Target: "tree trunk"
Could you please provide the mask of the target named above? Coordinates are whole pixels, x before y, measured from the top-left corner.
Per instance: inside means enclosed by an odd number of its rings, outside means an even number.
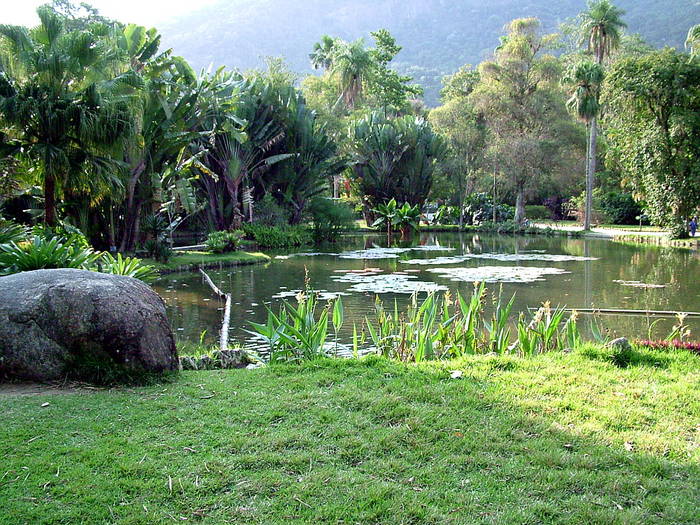
[[[135,204],[136,188],[141,176],[145,169],[145,163],[142,161],[132,170],[130,179],[127,185],[127,196],[124,215],[124,229],[119,250],[121,252],[132,251],[134,247],[136,233],[134,232],[134,228],[137,223],[137,215],[140,214],[141,207],[141,203]]]
[[[525,192],[523,183],[519,183],[517,186],[516,209],[515,212],[515,221],[518,225],[522,225],[525,219]]]
[[[44,180],[44,207],[45,215],[44,220],[46,225],[52,227],[56,225],[56,215],[55,192],[55,177],[51,174],[46,173]]]
[[[109,212],[108,239],[108,249],[110,253],[116,251],[116,240],[114,218],[114,207],[111,198],[108,205]]]
[[[241,228],[244,219],[239,202],[239,191],[240,185],[243,179],[243,174],[240,176],[233,178],[223,175],[227,190],[232,202],[232,220],[229,226],[230,229],[237,230]]]
[[[591,220],[593,209],[593,190],[596,165],[597,133],[597,122],[596,118],[593,118],[590,125],[590,130],[589,145],[587,154],[588,158],[588,163],[586,181],[586,197],[584,223],[584,230],[589,230],[591,226]]]
[[[305,206],[305,201],[300,202],[292,202],[293,210],[292,214],[289,221],[291,225],[297,225],[301,223],[303,218],[303,213]]]

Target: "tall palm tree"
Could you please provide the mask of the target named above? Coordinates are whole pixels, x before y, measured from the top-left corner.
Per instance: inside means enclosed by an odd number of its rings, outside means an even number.
[[[41,23],[32,31],[20,26],[0,25],[0,38],[5,45],[0,48],[0,60],[3,70],[0,74],[0,122],[5,133],[20,149],[20,154],[36,166],[44,191],[44,221],[50,225],[56,224],[56,194],[70,178],[89,171],[91,177],[111,174],[114,163],[106,151],[129,133],[131,126],[128,104],[121,98],[113,97],[100,77],[106,57],[110,56],[99,37],[87,30],[68,32],[61,16],[46,5],[37,10]]]
[[[371,54],[365,47],[363,39],[359,39],[353,42],[345,42],[341,41],[336,44],[332,59],[331,71],[337,78],[339,82],[341,91],[341,98],[349,109],[353,109],[358,98],[362,95],[364,82],[365,82],[374,64]]]
[[[332,66],[333,60],[333,54],[336,42],[336,39],[327,35],[323,35],[320,41],[314,44],[312,53],[309,56],[312,65],[316,70],[321,69],[328,70]]]
[[[592,179],[591,174],[596,172],[596,157],[594,147],[594,140],[590,140],[590,137],[597,137],[596,131],[590,127],[598,115],[600,108],[600,91],[604,76],[604,71],[601,65],[592,61],[584,61],[571,66],[563,78],[562,83],[570,87],[571,95],[567,102],[568,109],[589,128],[590,133],[588,144],[586,170],[587,195],[592,192]],[[586,218],[590,217],[591,210],[586,202]]]
[[[685,44],[686,48],[690,50],[691,56],[697,56],[700,52],[700,23],[690,28],[687,37]]]
[[[589,51],[594,55],[598,64],[602,65],[605,59],[609,57],[613,51],[619,47],[622,35],[622,31],[627,25],[621,20],[625,12],[613,5],[610,0],[591,0],[588,5],[588,10],[580,14],[582,43],[586,43]],[[597,140],[597,115],[594,115],[589,124],[589,147],[586,183],[586,196],[584,226],[585,231],[590,229],[592,208],[592,196],[596,164]]]

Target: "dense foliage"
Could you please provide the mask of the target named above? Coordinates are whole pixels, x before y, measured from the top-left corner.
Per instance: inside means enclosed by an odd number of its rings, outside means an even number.
[[[19,226],[0,226],[0,238],[18,241],[27,227],[41,222],[82,234],[95,249],[126,254],[143,253],[163,263],[172,255],[176,239],[192,238],[201,243],[210,233],[240,231],[263,247],[283,247],[333,239],[353,224],[353,210],[363,213],[366,223],[405,237],[425,220],[457,226],[514,220],[519,231],[533,218],[562,217],[564,209],[574,209],[587,227],[593,214],[594,182],[607,197],[597,206],[608,221],[629,222],[645,214],[679,236],[700,202],[697,187],[697,28],[683,31],[689,54],[669,49],[658,52],[624,31],[634,8],[607,0],[592,0],[580,16],[561,26],[561,34],[547,34],[548,22],[532,17],[514,19],[504,26],[499,45],[477,67],[466,64],[443,78],[442,105],[429,111],[420,99],[421,88],[399,70],[405,52],[388,29],[374,29],[366,40],[319,34],[306,57],[319,73],[300,80],[281,59],[268,58],[266,70],[209,70],[196,74],[185,59],[162,47],[158,30],[109,20],[92,8],[57,0],[40,8],[38,28],[0,25],[0,209]],[[230,233],[210,235],[212,251],[226,251],[238,247]],[[583,190],[584,207],[577,205]]]
[[[355,124],[352,130],[350,147],[352,153],[353,183],[369,209],[392,199],[420,206],[424,204],[430,192],[436,161],[441,160],[445,153],[445,145],[441,137],[434,133],[427,121],[418,117],[406,116],[394,119],[388,119],[381,114],[375,112]]]
[[[700,204],[700,113],[700,63],[672,50],[667,49],[636,58],[629,58],[614,65],[606,82],[604,97],[609,107],[606,122],[610,147],[608,158],[622,169],[626,181],[646,202],[649,215],[654,222],[669,228],[676,237],[686,235],[686,222]]]

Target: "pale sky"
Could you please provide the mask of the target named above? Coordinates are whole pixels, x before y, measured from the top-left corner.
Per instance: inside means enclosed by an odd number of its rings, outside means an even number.
[[[79,5],[81,1],[85,1],[95,7],[105,16],[127,23],[133,22],[142,25],[158,25],[173,16],[181,15],[205,5],[214,3],[218,0],[73,0],[74,4]],[[0,0],[0,23],[7,24],[33,26],[38,24],[38,18],[35,11],[37,7],[50,0]]]

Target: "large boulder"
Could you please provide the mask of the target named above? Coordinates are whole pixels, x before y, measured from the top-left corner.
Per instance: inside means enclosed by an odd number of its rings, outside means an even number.
[[[149,287],[135,278],[71,269],[59,269],[24,272],[0,278],[0,377],[45,381],[60,379],[67,377],[90,380],[102,378],[138,376],[143,373],[157,373],[178,369],[179,363],[173,334],[166,316],[164,301]]]

